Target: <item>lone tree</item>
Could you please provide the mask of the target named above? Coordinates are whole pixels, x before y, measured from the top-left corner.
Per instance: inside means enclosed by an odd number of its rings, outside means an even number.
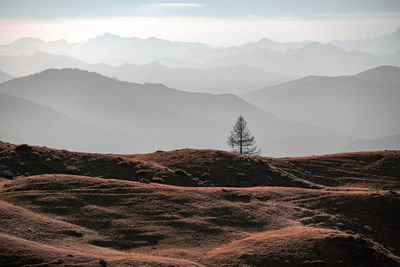
[[[247,127],[247,123],[243,117],[244,116],[239,116],[228,138],[228,145],[232,148],[232,152],[241,154],[250,155],[260,155],[261,153],[260,149],[257,148],[254,135],[252,135]]]

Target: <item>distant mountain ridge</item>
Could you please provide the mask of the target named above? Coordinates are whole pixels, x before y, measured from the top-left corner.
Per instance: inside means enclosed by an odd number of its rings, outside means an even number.
[[[133,149],[138,153],[142,152],[190,147],[197,148],[204,148],[227,149],[226,140],[234,122],[239,115],[243,115],[248,122],[252,132],[256,137],[257,143],[267,155],[300,155],[323,154],[331,151],[335,151],[349,142],[351,138],[345,135],[304,124],[280,119],[248,103],[236,96],[227,94],[217,95],[179,91],[159,84],[138,84],[123,82],[90,72],[70,69],[49,70],[31,76],[13,79],[0,85],[0,91],[30,100],[52,108],[72,118],[87,122],[98,127],[123,133],[131,137],[126,146]]]
[[[21,142],[51,146],[62,149],[67,148],[79,151],[100,151],[104,152],[119,151],[125,148],[127,143],[131,137],[118,133],[112,131],[108,131],[85,122],[71,118],[51,108],[20,97],[13,96],[8,94],[0,93],[0,140],[21,143]]]
[[[370,42],[375,46],[381,43],[386,53],[372,54],[363,44],[348,50],[343,43],[333,42],[325,44],[311,41],[281,43],[267,38],[239,46],[225,47],[215,47],[202,43],[196,43],[171,41],[154,38],[143,39],[136,37],[122,37],[109,33],[104,34],[80,43],[69,43],[64,40],[48,42],[33,38],[22,38],[10,44],[0,46],[0,54],[10,56],[31,55],[38,52],[62,55],[67,55],[92,64],[105,63],[115,66],[127,63],[141,65],[156,62],[160,62],[168,67],[179,68],[199,68],[222,67],[241,65],[246,65],[259,68],[269,72],[287,74],[299,76],[310,75],[341,75],[354,74],[366,69],[379,65],[391,65],[400,66],[400,56],[398,52],[400,48],[399,34],[400,30],[393,34],[370,40],[364,40],[363,43]]]
[[[395,53],[399,51],[400,37],[400,26],[395,32],[388,34],[381,35],[374,38],[362,39],[358,39],[338,41],[331,41],[332,44],[348,51],[357,50],[369,53],[376,54],[388,54]]]
[[[62,55],[56,55],[38,52],[30,56],[0,56],[0,63],[4,69],[16,76],[23,76],[43,71],[50,68],[77,68],[96,72],[108,76],[115,77],[121,80],[126,81],[140,83],[161,83],[171,87],[187,91],[201,92],[218,94],[219,93],[231,93],[240,94],[269,85],[277,84],[294,78],[293,76],[268,72],[263,70],[248,66],[240,65],[224,67],[194,68],[171,68],[155,62],[143,65],[124,64],[116,67],[106,64],[90,64],[68,56]]]
[[[398,122],[400,91],[399,81],[400,73],[400,68],[391,66],[382,66],[351,76],[328,77],[320,76],[312,76],[251,92],[242,96],[248,101],[278,116],[288,119],[328,128],[362,138],[378,138],[400,132],[400,126]]]
[[[5,81],[10,80],[14,77],[2,71],[0,71],[0,83]]]
[[[290,74],[299,76],[316,75],[333,76],[354,74],[379,65],[387,65],[400,66],[400,58],[397,54],[378,56],[358,51],[346,51],[338,47],[333,46],[330,44],[323,44],[315,42],[310,42],[296,50],[290,51],[274,51],[264,48],[258,48],[250,51],[216,59],[208,62],[208,66],[229,66],[238,64],[242,64],[273,72]]]
[[[368,70],[362,72],[356,75],[356,77],[370,81],[375,82],[386,83],[391,84],[400,85],[400,71],[399,67],[391,66],[378,66],[378,67]]]
[[[345,151],[367,151],[388,150],[400,150],[400,134],[396,135],[390,136],[387,136],[375,139],[358,139],[354,140],[347,145],[342,149]]]
[[[256,49],[262,48],[267,49],[274,51],[284,51],[297,50],[309,43],[310,41],[288,42],[284,43],[275,41],[268,38],[263,38],[258,41],[254,42],[250,42],[242,45],[240,47],[241,50],[245,50],[250,51]]]

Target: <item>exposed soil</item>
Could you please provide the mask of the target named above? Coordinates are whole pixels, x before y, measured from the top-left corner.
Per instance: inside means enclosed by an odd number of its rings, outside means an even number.
[[[400,151],[391,151],[341,154],[302,158],[272,158],[240,156],[228,152],[190,149],[139,155],[107,155],[71,152],[31,146],[0,143],[0,168],[5,177],[0,180],[0,266],[389,266],[400,266],[400,190]]]

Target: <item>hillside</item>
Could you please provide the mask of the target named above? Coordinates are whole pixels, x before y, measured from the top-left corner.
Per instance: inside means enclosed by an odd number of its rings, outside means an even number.
[[[391,66],[378,66],[378,67],[371,69],[367,70],[356,75],[357,78],[359,78],[374,82],[383,83],[393,84],[396,85],[400,85],[400,69],[399,67]]]
[[[315,42],[310,42],[295,50],[279,51],[272,51],[266,48],[258,48],[247,52],[243,52],[209,61],[206,65],[211,66],[229,66],[241,64],[250,66],[273,72],[289,74],[297,76],[316,75],[332,76],[353,74],[380,65],[390,65],[399,66],[399,56],[396,54],[378,56],[355,50],[350,51],[346,51],[330,44],[323,44]]]
[[[169,88],[160,84],[139,84],[123,82],[94,73],[75,69],[64,69],[58,70],[52,69],[34,75],[14,79],[0,85],[0,91],[9,94],[27,99],[52,108],[72,118],[86,122],[106,130],[124,133],[133,137],[127,144],[129,148],[135,148],[136,153],[149,152],[159,150],[169,150],[179,148],[203,148],[226,149],[226,139],[233,124],[240,115],[244,116],[248,122],[252,132],[256,137],[258,145],[269,155],[308,155],[335,152],[350,141],[350,137],[328,130],[279,118],[247,102],[236,96],[228,94],[218,95],[185,92]],[[115,152],[115,148],[111,146],[109,150]],[[23,141],[30,144],[31,140],[27,139]]]
[[[400,68],[396,67],[381,66],[353,76],[326,77],[322,76],[312,76],[251,92],[242,97],[248,101],[280,117],[320,126],[361,138],[378,138],[400,132],[400,126],[398,122],[399,106],[397,102],[400,97],[398,78],[400,74]]]
[[[342,266],[398,266],[400,262],[398,255],[400,240],[397,210],[400,203],[399,171],[400,151],[340,154],[306,158],[270,158],[241,156],[226,152],[207,150],[184,150],[135,155],[110,155],[79,153],[24,145],[18,146],[0,142],[0,161],[3,177],[5,168],[14,175],[0,181],[0,263],[14,266],[29,265],[120,266]],[[215,184],[230,186],[232,180],[236,187],[209,187]],[[330,184],[322,177],[330,177]],[[251,185],[264,185],[255,187],[245,187]]]
[[[2,71],[0,71],[0,83],[5,81],[10,80],[13,78],[12,76]]]
[[[197,186],[225,186],[236,187],[259,186],[283,186],[315,188],[357,186],[364,187],[393,189],[400,189],[399,178],[400,168],[398,164],[400,157],[399,151],[358,152],[307,157],[279,158],[243,156],[226,151],[186,149],[170,151],[159,151],[147,154],[99,154],[76,152],[24,145],[16,145],[0,142],[0,159],[16,176],[28,173],[34,175],[50,173],[65,174],[71,174],[137,181],[143,178],[156,182],[172,185]]]
[[[375,150],[394,149],[400,149],[400,135],[394,135],[392,136],[386,136],[381,138],[373,139],[358,139],[354,140],[344,147],[344,151],[371,151]]]
[[[0,139],[18,143],[28,141],[33,144],[37,144],[50,146],[58,148],[67,148],[82,151],[104,152],[111,148],[116,152],[121,150],[128,151],[127,143],[133,137],[128,135],[119,133],[115,131],[104,129],[82,121],[78,119],[74,119],[47,106],[41,105],[35,102],[11,95],[0,93]]]

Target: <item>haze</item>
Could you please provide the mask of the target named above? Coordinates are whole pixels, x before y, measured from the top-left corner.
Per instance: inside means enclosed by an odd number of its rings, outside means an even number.
[[[0,266],[72,266],[105,267],[144,266],[175,267],[262,266],[301,267],[400,266],[400,0],[394,0],[121,0],[0,0]]]
[[[82,42],[107,32],[126,37],[134,36],[143,38],[154,37],[176,41],[197,42],[226,46],[239,45],[266,37],[282,42],[312,40],[326,42],[335,40],[369,38],[395,31],[400,23],[400,3],[395,0],[361,0],[351,1],[339,0],[334,2],[325,0],[283,1],[213,1],[208,0],[202,1],[128,1],[124,0],[110,1],[76,0],[66,1],[36,0],[5,0],[0,2],[0,31],[2,44],[8,43],[22,37],[31,36],[50,41],[65,39],[71,42]]]
[[[252,1],[248,3],[241,1],[112,1],[18,1],[1,1],[0,16],[0,49],[1,137],[4,141],[42,145],[83,151],[125,153],[141,153],[190,147],[228,150],[225,140],[238,116],[243,115],[265,156],[299,156],[369,149],[394,149],[399,147],[400,126],[398,120],[400,45],[400,6],[398,1],[335,1],[335,5],[328,1]],[[73,129],[72,134],[65,129]]]

